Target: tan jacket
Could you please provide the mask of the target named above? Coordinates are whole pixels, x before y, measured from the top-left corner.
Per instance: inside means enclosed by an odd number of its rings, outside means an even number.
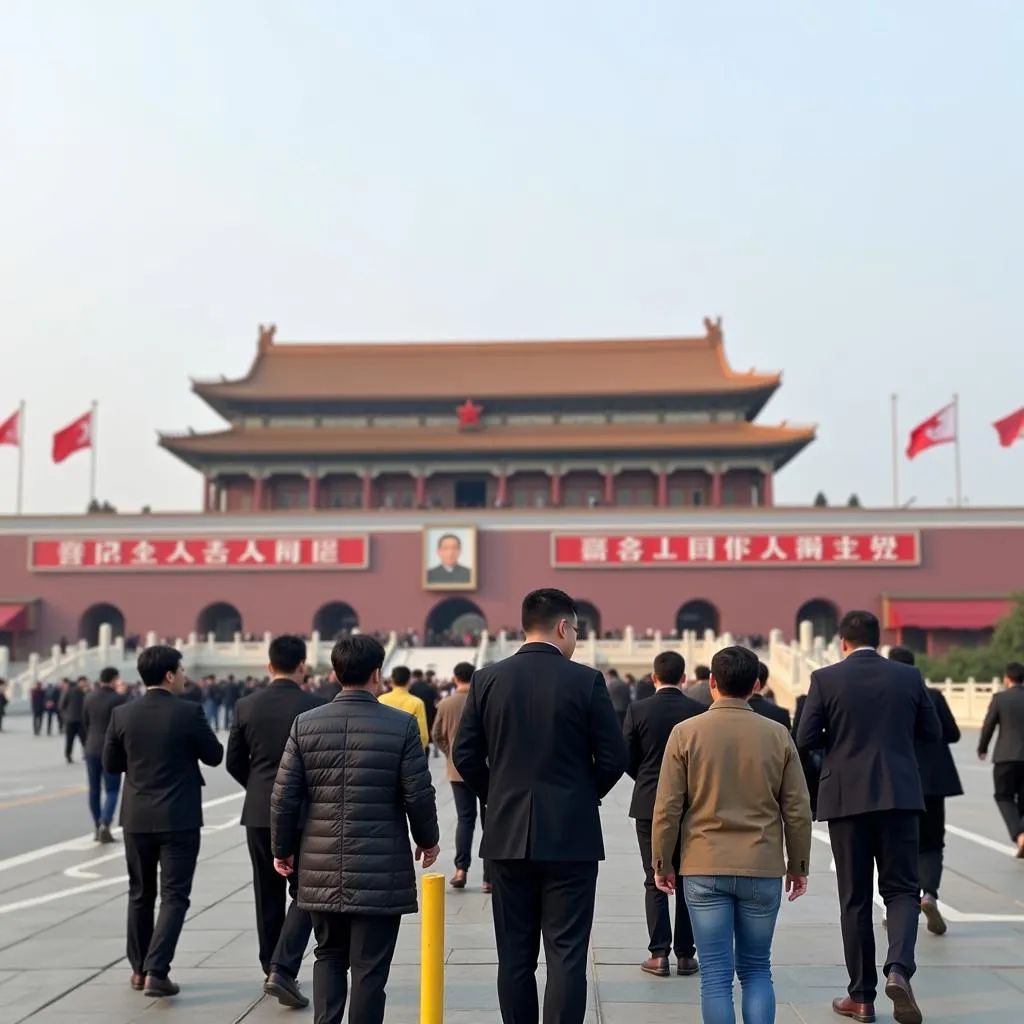
[[[811,844],[811,812],[807,786],[795,745],[784,726],[754,712],[745,700],[728,698],[714,703],[707,713],[679,723],[671,733],[662,764],[652,824],[652,862],[658,875],[672,870],[672,857],[682,822],[681,874],[780,877],[787,873],[808,875]],[[783,857],[783,838],[788,859]]]
[[[447,778],[453,782],[463,782],[462,778],[452,762],[451,753],[469,691],[461,692],[457,690],[449,696],[443,699],[438,706],[432,730],[432,739],[445,756],[447,763]]]

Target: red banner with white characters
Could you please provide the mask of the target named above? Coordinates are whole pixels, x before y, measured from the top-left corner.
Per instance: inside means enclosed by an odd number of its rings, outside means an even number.
[[[369,568],[369,537],[362,534],[306,537],[268,537],[216,536],[96,538],[34,538],[29,543],[29,569],[40,572],[137,572],[263,570],[356,570]]]
[[[552,534],[552,566],[556,568],[685,567],[865,566],[872,567],[917,566],[920,562],[920,537],[918,532],[903,533],[815,533],[757,534],[745,533],[639,534]]]

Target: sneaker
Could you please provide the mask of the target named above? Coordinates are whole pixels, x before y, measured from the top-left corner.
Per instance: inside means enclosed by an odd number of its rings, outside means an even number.
[[[101,825],[98,829],[96,839],[103,844],[111,844],[115,842],[115,840],[111,833],[109,825]]]

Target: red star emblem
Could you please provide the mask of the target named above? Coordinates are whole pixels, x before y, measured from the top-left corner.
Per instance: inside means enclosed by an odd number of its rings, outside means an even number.
[[[481,419],[482,407],[476,405],[468,398],[463,404],[456,409],[460,428],[477,427],[481,425]]]

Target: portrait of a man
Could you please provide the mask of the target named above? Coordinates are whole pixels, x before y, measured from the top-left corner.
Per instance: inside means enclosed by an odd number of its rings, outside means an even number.
[[[426,589],[447,590],[471,590],[476,588],[476,533],[474,527],[437,527],[424,530],[424,585]]]

